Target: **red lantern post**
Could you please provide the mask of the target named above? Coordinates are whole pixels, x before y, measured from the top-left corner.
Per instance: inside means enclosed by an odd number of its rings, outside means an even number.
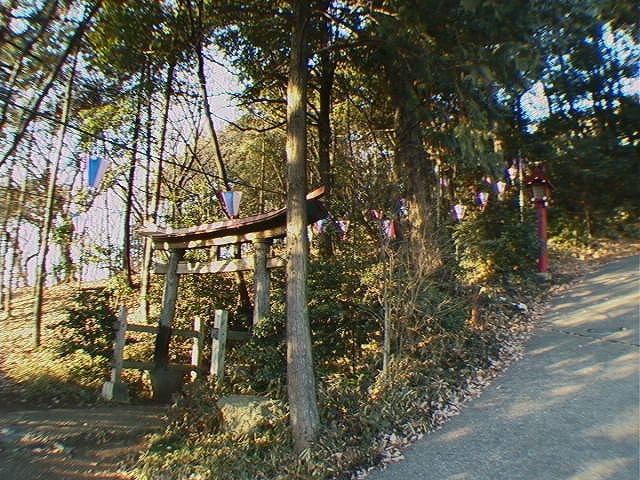
[[[549,261],[547,245],[547,233],[548,227],[547,210],[553,187],[549,179],[544,173],[542,166],[533,166],[531,175],[527,178],[526,182],[529,192],[531,200],[536,208],[537,226],[537,235],[540,245],[538,264],[538,271],[540,275],[546,278],[550,278],[549,265]]]

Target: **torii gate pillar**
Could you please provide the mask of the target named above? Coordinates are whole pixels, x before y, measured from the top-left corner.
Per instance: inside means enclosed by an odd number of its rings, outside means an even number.
[[[156,337],[153,362],[154,364],[151,374],[153,389],[153,395],[155,400],[164,401],[168,401],[172,393],[176,391],[176,381],[168,368],[169,362],[169,347],[171,336],[171,326],[175,311],[177,300],[179,282],[178,267],[180,261],[184,255],[186,249],[170,249],[169,262],[165,280],[165,286],[163,296],[163,303],[158,326],[158,332]]]
[[[269,316],[270,312],[270,275],[267,266],[267,260],[269,249],[271,244],[270,240],[261,239],[253,241],[255,253],[254,278],[255,278],[255,294],[253,316],[253,327],[257,326],[260,321]]]

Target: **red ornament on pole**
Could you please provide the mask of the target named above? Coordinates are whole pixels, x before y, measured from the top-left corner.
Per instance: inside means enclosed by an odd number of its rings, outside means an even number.
[[[547,234],[548,228],[547,209],[553,187],[549,179],[545,174],[542,166],[537,165],[532,168],[532,173],[526,180],[526,184],[529,192],[530,198],[536,208],[537,226],[537,235],[540,245],[538,264],[538,273],[546,278],[550,277],[549,266],[549,261],[547,245]]]

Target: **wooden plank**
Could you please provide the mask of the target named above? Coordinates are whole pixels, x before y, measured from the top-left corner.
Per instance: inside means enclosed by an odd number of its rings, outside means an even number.
[[[114,353],[112,365],[111,380],[114,384],[121,382],[121,373],[123,366],[123,359],[127,328],[127,317],[128,313],[126,307],[122,306],[119,312],[119,317],[117,330],[115,334],[114,347]]]
[[[179,262],[177,269],[176,274],[194,274],[219,273],[254,270],[255,266],[255,257],[252,255],[247,257],[212,261],[213,262]],[[266,268],[281,268],[286,266],[286,260],[281,257],[272,257],[267,259]],[[165,274],[168,270],[168,264],[155,263],[154,266],[154,273],[159,274]]]
[[[210,371],[211,376],[215,375],[218,381],[221,381],[224,373],[224,359],[226,350],[227,330],[227,320],[228,312],[224,310],[215,310],[214,327],[216,335],[212,335],[212,347]]]
[[[186,338],[194,338],[198,337],[199,333],[195,331],[187,329],[173,329],[172,331],[172,335],[179,336]]]
[[[245,341],[251,339],[251,333],[248,331],[241,331],[227,330],[227,334],[226,336],[227,340],[238,341]],[[212,338],[217,339],[218,331],[217,327],[213,327],[211,331]]]
[[[275,238],[286,235],[286,207],[274,211],[248,217],[226,220],[192,227],[173,229],[174,228],[163,229],[153,226],[148,226],[137,232],[141,235],[152,238],[155,249],[188,248],[201,248],[213,245],[222,245],[254,240],[260,238]],[[307,194],[306,199],[307,219],[310,224],[327,215],[326,207],[318,200],[325,194],[326,190],[323,186]]]
[[[182,260],[185,251],[180,249],[175,249],[170,251],[168,271],[164,280],[164,289],[162,305],[158,325],[158,331],[156,335],[153,358],[154,364],[154,369],[161,371],[167,368],[169,361],[169,348],[171,336],[171,327],[175,312],[177,300],[179,283],[179,277],[176,273],[178,263]],[[156,391],[161,392],[165,390],[164,380],[156,382],[157,387],[154,391],[154,397]]]
[[[168,367],[169,370],[176,370],[186,372],[197,371],[197,366],[195,365],[181,364],[169,364]]]
[[[250,332],[242,331],[235,331],[229,330],[227,333],[227,338],[228,340],[239,341],[244,341],[248,340],[252,337],[251,336]]]
[[[162,239],[152,238],[154,248],[160,250],[183,249],[204,248],[214,246],[221,246],[254,241],[255,240],[264,239],[283,238],[286,234],[286,226],[284,225],[261,231],[235,235],[229,235],[213,238],[207,238],[188,240],[181,240],[179,237],[175,239]]]
[[[128,331],[153,334],[157,334],[158,330],[158,326],[146,325],[131,324],[126,327]],[[185,329],[172,329],[171,332],[172,335],[179,336],[186,338],[194,338],[199,336],[199,332],[193,330]]]
[[[198,315],[194,319],[193,330],[196,335],[193,338],[191,357],[191,364],[197,366],[197,371],[191,372],[191,379],[194,380],[203,372],[202,366],[203,360],[204,338],[205,332],[205,324]]]
[[[148,325],[130,324],[129,323],[128,328],[129,331],[147,333],[156,334],[158,330],[157,326]]]
[[[272,258],[268,258],[268,254],[270,249],[270,241],[254,241],[255,256],[253,256],[254,264],[254,276],[255,280],[254,285],[254,306],[252,323],[254,327],[262,320],[268,316],[270,311],[270,297],[269,293],[270,287],[270,278],[268,268],[274,268],[268,264]],[[285,261],[282,266],[286,266]]]
[[[162,229],[152,224],[147,224],[142,228],[137,230],[137,233],[143,236],[160,239],[191,236],[221,237],[227,232],[245,233],[250,232],[260,232],[278,226],[286,225],[286,207],[268,212],[246,217],[229,219],[185,228],[166,228]],[[324,207],[318,200],[326,193],[326,186],[321,186],[306,195],[307,211],[310,223],[315,222],[319,214],[326,214]]]
[[[151,370],[154,366],[153,362],[147,362],[128,360],[123,360],[123,368],[130,369],[147,370]],[[197,365],[177,364],[169,364],[168,367],[169,370],[189,371],[193,371],[197,370]]]
[[[151,370],[153,366],[153,362],[145,362],[128,360],[124,360],[122,363],[123,368],[132,369],[147,370]]]

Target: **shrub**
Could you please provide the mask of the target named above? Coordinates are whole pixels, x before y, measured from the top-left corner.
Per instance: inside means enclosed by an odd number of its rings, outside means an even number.
[[[206,407],[211,406],[216,396],[216,390],[201,384],[194,398],[183,403],[179,402],[173,417],[176,421],[171,424],[165,433],[152,438],[150,448],[140,460],[135,473],[137,478],[144,480],[160,479],[167,480],[195,479],[238,480],[280,480],[298,478],[294,472],[299,468],[297,459],[291,456],[291,447],[288,429],[288,411],[283,402],[273,401],[265,403],[263,407],[268,410],[261,423],[244,435],[240,436],[234,431],[223,431],[215,433],[197,431],[198,421],[193,429],[187,421],[201,413],[207,417],[207,429],[215,423],[211,413],[206,413]],[[207,400],[197,400],[198,396],[204,396]],[[180,435],[175,434],[176,427]]]
[[[286,352],[284,318],[283,314],[274,313],[269,317],[262,320],[253,330],[251,340],[229,349],[225,363],[225,378],[236,392],[244,394],[267,394],[278,398],[282,396],[286,380],[285,373],[286,369],[285,358]]]
[[[20,400],[31,405],[38,405],[42,404],[53,405],[81,404],[96,402],[101,384],[107,376],[109,365],[108,360],[103,358],[93,358],[83,350],[78,350],[65,356],[63,363],[51,357],[51,351],[42,350],[31,356],[29,360],[13,367],[11,372],[14,379],[20,383]]]
[[[524,223],[518,220],[518,211],[506,202],[494,204],[484,212],[476,212],[467,216],[462,222],[455,226],[453,236],[457,255],[461,269],[462,277],[467,283],[472,284],[494,280],[498,277],[512,273],[525,271],[534,269],[539,248],[535,224],[532,218],[532,213],[527,211]]]
[[[172,406],[168,413],[169,425],[167,429],[173,435],[177,435],[184,438],[194,440],[214,434],[219,431],[222,420],[222,414],[217,404],[218,398],[214,383],[210,381],[196,381],[185,386],[179,398]]]
[[[53,325],[56,342],[55,349],[60,357],[66,356],[78,350],[82,350],[92,357],[110,358],[112,354],[112,340],[114,332],[114,324],[117,319],[117,315],[110,304],[110,293],[104,288],[81,289],[72,300],[70,305],[66,309],[66,318],[57,324]]]

